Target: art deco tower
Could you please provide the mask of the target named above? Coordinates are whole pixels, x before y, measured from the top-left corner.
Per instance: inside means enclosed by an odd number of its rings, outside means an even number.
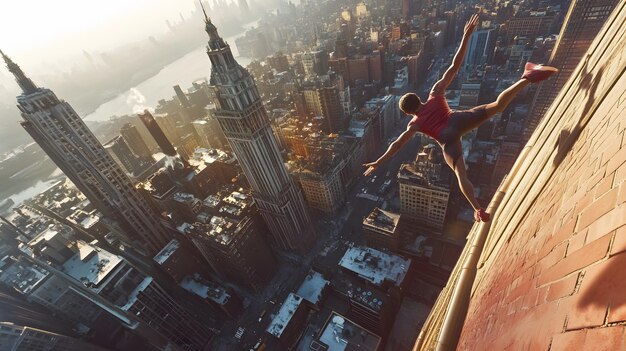
[[[209,36],[207,51],[212,67],[210,83],[215,94],[217,111],[215,115],[237,158],[253,191],[253,196],[273,236],[275,243],[282,248],[299,251],[305,250],[314,240],[314,233],[310,216],[302,195],[288,174],[279,151],[277,140],[272,131],[269,119],[260,98],[255,82],[249,72],[236,62],[229,46],[218,34],[217,29],[205,14],[206,30]]]
[[[59,99],[50,89],[37,87],[24,73],[18,65],[0,51],[10,72],[14,75],[23,92],[17,99],[23,120],[21,124],[52,160],[90,201],[98,209],[106,216],[117,220],[126,236],[126,240],[136,248],[153,254],[159,251],[170,239],[164,227],[160,225],[159,219],[147,202],[134,187],[132,183],[123,170],[113,159],[68,102]]]

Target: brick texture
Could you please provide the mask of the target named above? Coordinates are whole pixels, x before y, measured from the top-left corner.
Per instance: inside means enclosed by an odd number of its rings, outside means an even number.
[[[607,32],[598,48],[591,47],[590,76],[578,76],[566,87],[563,99],[546,118],[531,140],[534,144],[517,173],[510,176],[506,195],[494,217],[489,234],[490,255],[483,258],[485,264],[478,272],[457,350],[626,350],[626,213],[626,113],[626,50],[617,50],[626,46],[626,28],[618,25],[626,20],[626,5],[618,5],[621,16]],[[589,101],[589,92],[578,85],[581,80],[597,82],[593,100]],[[573,128],[580,128],[578,138],[565,149],[561,135],[571,135]],[[580,111],[589,106],[595,111],[588,120],[582,121]],[[601,68],[603,73],[595,75]]]

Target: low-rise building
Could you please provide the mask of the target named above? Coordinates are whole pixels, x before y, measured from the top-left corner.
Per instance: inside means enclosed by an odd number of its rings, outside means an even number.
[[[223,278],[236,284],[254,290],[259,290],[267,284],[273,276],[276,270],[276,261],[270,249],[263,236],[266,227],[261,220],[253,200],[250,196],[237,191],[232,191],[208,198],[203,201],[203,206],[206,211],[198,214],[193,224],[185,222],[178,226],[177,230],[188,237],[214,271]]]
[[[319,309],[322,302],[326,294],[326,290],[330,282],[327,280],[318,272],[311,270],[305,279],[300,286],[297,291],[297,295],[301,297],[311,305],[314,309]]]
[[[186,276],[179,284],[182,288],[198,296],[208,303],[213,307],[216,307],[228,316],[234,318],[242,312],[243,308],[243,304],[241,299],[233,290],[233,289],[222,286],[212,281],[204,279],[197,273],[191,276]]]
[[[333,312],[329,317],[325,324],[322,328],[317,339],[310,346],[310,350],[315,351],[347,351],[351,350],[372,351],[378,351],[382,349],[381,341],[381,337],[368,330],[335,312]]]
[[[300,337],[304,329],[309,309],[304,303],[302,297],[292,293],[290,293],[282,305],[280,309],[266,330],[269,335],[278,340],[280,347],[286,350],[292,349]]]
[[[394,251],[398,249],[400,244],[400,233],[399,226],[401,214],[385,211],[377,207],[363,220],[363,229],[368,245],[373,247],[393,250]]]
[[[410,259],[406,259],[398,255],[386,253],[369,247],[365,247],[351,246],[346,252],[339,263],[340,267],[363,279],[372,285],[383,288],[385,290],[390,287],[394,287],[402,288],[405,284],[405,279],[410,270],[412,262]]]

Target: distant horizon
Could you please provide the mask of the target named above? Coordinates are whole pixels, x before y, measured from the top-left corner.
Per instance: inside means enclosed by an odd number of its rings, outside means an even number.
[[[14,13],[25,13],[26,6],[20,2],[13,2],[9,10],[0,13],[0,49],[22,67],[36,84],[53,89],[72,104],[83,118],[97,109],[100,104],[91,107],[88,111],[81,107],[81,100],[64,90],[58,84],[62,76],[74,75],[69,82],[75,81],[76,71],[88,67],[88,55],[98,60],[101,52],[113,52],[120,48],[141,43],[147,43],[150,37],[161,38],[168,32],[167,20],[173,27],[181,23],[181,15],[187,22],[199,7],[197,0],[176,1],[172,0],[158,0],[157,4],[146,5],[147,0],[139,0],[137,4],[130,6],[125,5],[118,0],[114,0],[93,24],[80,21],[93,12],[88,6],[79,6],[75,0],[63,0],[52,7],[49,2],[34,1],[46,4],[43,8],[63,13],[63,9],[72,8],[72,12],[67,14],[65,19],[52,16],[35,16],[33,21],[39,23],[36,28],[17,33],[10,30],[25,16],[15,16]],[[4,131],[0,143],[0,154],[5,154],[28,140],[23,140],[27,135],[17,123],[19,119],[19,112],[15,106],[15,99],[21,92],[12,75],[6,68],[4,62],[0,62],[0,110],[3,116]],[[64,21],[65,23],[49,33],[41,28]],[[126,11],[121,19],[114,19],[117,11]],[[198,31],[201,36],[202,23],[198,22]],[[57,84],[49,84],[49,78],[54,78]],[[138,18],[142,18],[143,22],[138,26]],[[120,36],[120,32],[130,34]],[[205,0],[206,4],[214,1]],[[83,86],[87,82],[78,83]],[[198,41],[198,46],[204,45]],[[108,99],[99,102],[105,103]],[[31,13],[27,12],[30,19]]]
[[[70,0],[58,0],[53,2],[41,0],[36,0],[28,2],[13,1],[4,7],[11,7],[0,14],[0,34],[0,47],[5,53],[12,56],[18,56],[23,64],[41,61],[29,56],[49,51],[45,58],[53,61],[66,55],[69,51],[79,55],[84,50],[89,51],[109,49],[152,35],[158,35],[167,30],[166,21],[180,21],[180,14],[186,17],[195,9],[195,0],[178,1],[174,0],[138,0],[131,2],[120,0],[111,0],[98,5],[98,11],[93,11],[93,4],[84,1]],[[15,31],[16,27],[28,28],[34,23],[38,24],[31,29]],[[137,22],[139,12],[143,21],[140,26]],[[38,7],[38,11],[32,11],[33,1]],[[15,13],[24,13],[25,16],[16,16]]]

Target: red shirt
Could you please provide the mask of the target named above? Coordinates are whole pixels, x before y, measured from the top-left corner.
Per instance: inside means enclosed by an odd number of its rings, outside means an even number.
[[[437,140],[438,140],[440,132],[447,126],[449,116],[452,112],[448,105],[444,95],[436,95],[438,96],[429,95],[429,97],[425,104],[424,103],[409,123],[408,126],[418,126],[419,131]]]

